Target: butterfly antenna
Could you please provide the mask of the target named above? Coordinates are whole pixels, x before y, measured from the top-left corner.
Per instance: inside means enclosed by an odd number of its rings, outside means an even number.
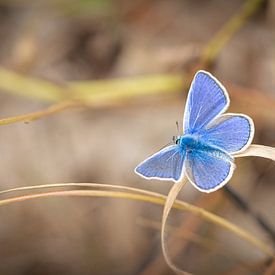
[[[178,121],[176,121],[176,125],[178,133],[179,136],[180,134],[179,125]]]
[[[228,186],[224,186],[224,190],[229,198],[244,212],[245,212],[251,215],[251,216],[266,233],[270,236],[274,243],[275,243],[275,232],[274,228],[272,228],[271,224],[268,223],[259,213],[255,212],[255,210],[251,208],[250,204],[243,198],[233,189],[227,185]]]

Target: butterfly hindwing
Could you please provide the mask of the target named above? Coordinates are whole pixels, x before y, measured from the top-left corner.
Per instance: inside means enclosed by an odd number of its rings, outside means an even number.
[[[201,149],[194,150],[187,152],[185,164],[185,171],[189,180],[195,187],[201,191],[206,192],[210,192],[214,191],[218,189],[228,182],[232,176],[233,172],[235,166],[233,162],[233,158],[225,152],[221,151],[220,149],[216,149],[212,147],[207,148],[209,149],[199,150]]]
[[[161,150],[144,161],[137,166],[135,170],[136,173],[148,179],[152,179],[153,178],[163,180],[169,180],[178,181],[181,179],[183,172],[183,165],[185,157],[185,152],[177,145],[173,145],[165,148]]]
[[[191,85],[189,92],[185,109],[183,125],[184,131],[187,134],[191,134],[195,133],[199,131],[220,114],[226,110],[229,105],[229,98],[226,90],[220,82],[214,77],[210,73],[203,71],[198,71],[195,76]]]

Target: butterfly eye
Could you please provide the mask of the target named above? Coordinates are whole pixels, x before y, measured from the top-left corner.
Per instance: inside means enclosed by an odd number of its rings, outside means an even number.
[[[178,144],[180,143],[180,136],[173,136],[173,140],[172,138],[173,142],[173,143]]]

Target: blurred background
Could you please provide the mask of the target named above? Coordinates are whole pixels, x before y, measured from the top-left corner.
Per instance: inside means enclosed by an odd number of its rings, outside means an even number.
[[[63,182],[92,182],[116,184],[146,189],[166,194],[171,186],[170,182],[146,181],[134,174],[133,170],[138,163],[170,142],[173,135],[177,135],[176,121],[181,122],[189,83],[197,69],[203,68],[212,72],[227,88],[232,101],[229,111],[248,114],[254,119],[256,128],[254,143],[275,146],[275,140],[275,5],[275,1],[179,0],[166,1],[162,0],[47,0],[0,0],[0,112],[1,118],[42,110],[62,100],[81,99],[87,104],[29,123],[12,124],[0,127],[0,190],[14,187]],[[163,261],[160,245],[160,227],[162,207],[145,203],[106,198],[47,198],[0,207],[0,240],[1,274],[156,274],[173,274]],[[179,267],[196,274],[264,274],[270,267],[270,259],[248,243],[222,229],[189,214],[172,211],[167,229],[169,252]],[[271,227],[275,228],[275,207],[274,164],[267,160],[255,158],[237,159],[237,170],[229,184]],[[272,246],[275,238],[271,236],[223,190],[208,195],[200,193],[189,185],[180,194],[181,199],[216,213],[241,226]]]

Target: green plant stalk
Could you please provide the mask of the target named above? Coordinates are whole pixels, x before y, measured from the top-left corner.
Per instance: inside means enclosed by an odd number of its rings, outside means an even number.
[[[44,80],[28,77],[0,67],[0,89],[13,94],[35,98],[39,100],[50,102],[79,99],[87,103],[96,103],[108,100],[121,99],[128,98],[134,96],[159,94],[164,93],[172,93],[181,90],[186,76],[179,74],[168,74],[144,76],[126,79],[101,80],[67,83],[64,85],[58,85]],[[202,66],[206,67],[211,64],[220,52],[236,33],[258,9],[264,0],[248,0],[238,12],[221,28],[210,42],[206,44],[201,57]]]
[[[71,98],[83,101],[88,103],[92,103],[105,102],[109,100],[120,100],[147,95],[164,94],[176,93],[182,90],[183,84],[185,78],[183,74],[162,74],[158,75],[142,76],[131,78],[118,79],[106,80],[100,80],[77,82],[71,82],[69,85],[71,89]]]
[[[99,80],[65,83],[67,84],[62,86],[47,81],[24,76],[15,72],[0,68],[0,89],[9,93],[38,99],[42,101],[53,102],[80,100],[84,103],[91,104],[105,103],[112,100],[125,99],[137,96],[167,93],[174,93],[182,90],[182,84],[185,76],[177,74],[162,74],[158,75],[142,76],[131,78],[104,80]]]
[[[42,101],[55,102],[65,99],[67,96],[65,92],[65,88],[44,80],[37,79],[25,76],[3,68],[0,68],[0,89],[7,92],[21,96],[26,96],[32,98],[38,99]]]

